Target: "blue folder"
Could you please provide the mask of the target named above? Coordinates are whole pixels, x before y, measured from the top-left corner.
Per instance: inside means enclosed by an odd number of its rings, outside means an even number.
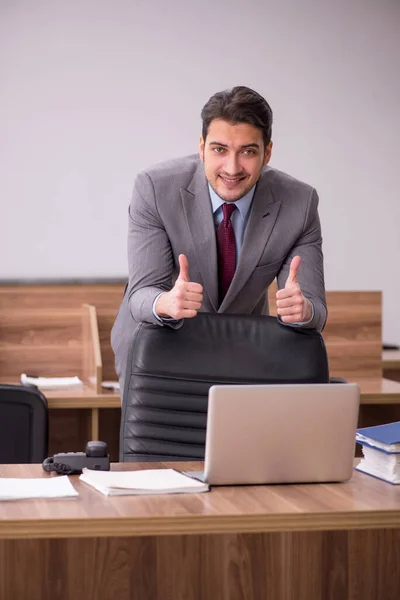
[[[400,447],[395,448],[394,445],[399,444],[400,446],[400,421],[382,425],[362,428],[357,430],[356,440],[358,443],[377,448],[372,442],[378,442],[379,444],[383,444],[387,446],[393,446],[393,449],[387,449],[386,452],[392,452],[396,453],[400,452]],[[359,436],[363,436],[364,439],[359,439]],[[372,443],[368,443],[370,440]]]

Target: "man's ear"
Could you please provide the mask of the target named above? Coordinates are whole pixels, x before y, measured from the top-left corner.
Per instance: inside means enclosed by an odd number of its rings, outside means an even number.
[[[274,142],[270,141],[266,148],[264,155],[263,166],[267,165],[269,162],[271,158],[273,143]]]
[[[202,136],[200,136],[199,149],[199,153],[201,161],[205,162],[204,161],[204,154],[205,142]]]

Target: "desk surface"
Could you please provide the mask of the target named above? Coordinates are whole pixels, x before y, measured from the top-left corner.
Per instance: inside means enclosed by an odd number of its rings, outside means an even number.
[[[399,382],[384,378],[376,379],[368,379],[366,378],[355,381],[360,387],[360,405],[371,404],[400,404],[400,382]]]
[[[76,408],[80,409],[109,408],[120,408],[121,405],[119,392],[111,392],[105,391],[99,395],[94,388],[84,385],[82,389],[60,390],[53,390],[43,391],[48,401],[49,408],[54,409]],[[383,378],[377,379],[372,379],[365,378],[355,382],[359,384],[361,392],[361,404],[400,404],[400,382],[395,381]],[[13,381],[0,379],[0,383],[18,383],[17,381]]]
[[[52,391],[44,392],[48,400],[49,408],[120,408],[120,397],[119,393],[111,392],[105,392],[101,394],[97,394],[92,388],[84,386],[83,390],[57,391]],[[400,404],[400,382],[382,378],[383,379],[364,379],[357,382],[360,386],[361,394],[361,404]]]
[[[60,408],[120,408],[121,404],[119,392],[105,391],[101,393],[97,393],[95,389],[87,385],[83,385],[82,389],[60,390],[44,390],[43,393],[47,399],[49,408],[55,409]],[[399,385],[399,391],[400,389],[400,382]]]
[[[384,369],[395,370],[400,369],[400,350],[384,350],[382,354],[382,360]]]
[[[2,502],[0,516],[0,539],[37,538],[70,538],[111,537],[198,534],[339,530],[344,529],[400,528],[400,486],[395,486],[355,471],[350,481],[340,484],[319,484],[215,487],[208,493],[170,495],[107,497],[79,481],[78,476],[70,477],[79,494],[79,498],[62,500],[31,500]],[[56,476],[44,473],[39,465],[0,465],[0,477],[47,477]],[[203,463],[126,463],[112,465],[113,470],[132,470],[140,468],[157,468],[169,466],[184,470],[200,470]]]
[[[48,402],[49,409],[76,409],[111,408],[120,408],[121,405],[119,392],[114,392],[105,390],[100,394],[91,386],[83,384],[81,388],[53,390],[41,390]],[[10,380],[10,378],[0,378],[0,383],[21,385],[18,380]]]

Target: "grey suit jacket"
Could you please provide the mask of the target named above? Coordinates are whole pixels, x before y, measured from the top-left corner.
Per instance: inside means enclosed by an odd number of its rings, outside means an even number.
[[[303,258],[299,270],[299,281],[303,294],[313,302],[314,318],[307,326],[322,330],[327,316],[325,299],[321,229],[317,210],[318,196],[312,187],[270,167],[265,167],[257,184],[234,278],[222,304],[218,306],[217,253],[215,228],[207,182],[202,163],[197,154],[159,164],[137,176],[129,210],[128,258],[129,270],[129,282],[112,331],[111,340],[116,359],[116,369],[119,376],[124,374],[128,351],[135,327],[140,321],[163,325],[154,317],[152,309],[155,298],[161,291],[170,291],[178,274],[178,256],[182,253],[188,257],[190,281],[201,283],[204,288],[203,312],[268,315],[268,287],[277,276],[279,288],[284,287],[289,271],[290,261],[296,254]],[[171,326],[180,326],[181,322],[175,323]]]

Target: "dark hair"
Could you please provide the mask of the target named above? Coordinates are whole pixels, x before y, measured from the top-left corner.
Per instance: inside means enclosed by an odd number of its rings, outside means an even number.
[[[213,95],[204,106],[201,112],[201,117],[203,122],[202,131],[202,136],[205,141],[211,121],[215,119],[223,119],[233,124],[246,123],[253,125],[262,131],[263,139],[266,148],[271,140],[273,115],[271,108],[265,99],[259,94],[250,88],[243,86],[237,86],[231,89],[219,92]]]

